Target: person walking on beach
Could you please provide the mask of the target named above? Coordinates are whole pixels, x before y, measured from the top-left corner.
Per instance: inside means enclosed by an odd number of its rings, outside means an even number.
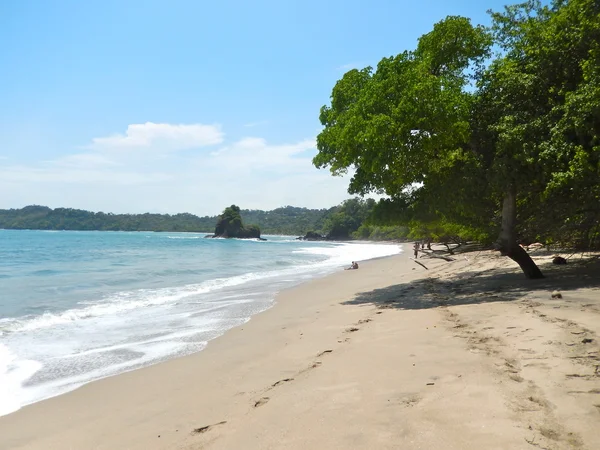
[[[418,257],[419,247],[419,243],[417,242],[416,241],[413,248],[414,250],[414,256],[416,260]]]

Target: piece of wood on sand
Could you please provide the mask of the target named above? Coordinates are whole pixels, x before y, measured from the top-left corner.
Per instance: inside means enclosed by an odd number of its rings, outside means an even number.
[[[425,265],[418,261],[414,258],[409,258],[412,260],[416,263],[418,264],[427,270],[429,270]]]
[[[439,255],[431,253],[426,253],[425,256],[429,258],[433,258],[442,259],[449,262],[455,261],[455,259],[451,257],[442,255]]]

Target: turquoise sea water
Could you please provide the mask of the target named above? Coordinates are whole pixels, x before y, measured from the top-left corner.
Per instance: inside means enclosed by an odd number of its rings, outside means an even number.
[[[202,350],[210,340],[271,306],[277,292],[305,280],[339,270],[354,260],[359,261],[399,253],[399,246],[386,244],[303,242],[290,237],[267,236],[269,241],[204,239],[204,234],[135,232],[60,232],[0,230],[0,414],[7,414],[25,405],[72,390],[90,381]]]

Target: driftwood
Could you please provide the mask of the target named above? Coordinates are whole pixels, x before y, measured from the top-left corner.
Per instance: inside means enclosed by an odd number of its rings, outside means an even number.
[[[412,260],[416,263],[418,264],[427,270],[429,270],[425,265],[418,261],[414,258],[409,258]]]
[[[449,262],[454,261],[455,261],[455,259],[448,256],[439,255],[431,253],[425,253],[425,256],[429,258],[435,258],[442,259]]]
[[[429,258],[437,258],[442,259],[449,262],[455,260],[455,259],[449,256],[447,256],[439,254],[441,252],[439,251],[432,250],[428,250],[420,249],[422,250],[418,250],[425,256]]]

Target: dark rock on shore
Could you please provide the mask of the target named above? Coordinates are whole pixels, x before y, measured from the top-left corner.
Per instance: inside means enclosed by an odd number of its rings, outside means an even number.
[[[260,230],[258,226],[254,225],[244,226],[240,213],[240,208],[234,204],[229,207],[227,207],[219,217],[216,225],[214,235],[207,235],[206,238],[229,238],[250,239],[267,240],[260,237]]]
[[[558,265],[563,265],[567,264],[567,260],[564,258],[560,256],[554,256],[552,263]]]
[[[301,236],[296,238],[297,240],[312,241],[350,241],[351,239],[347,236],[337,236],[329,234],[327,235],[322,235],[313,231],[309,231],[305,236]]]
[[[305,236],[301,236],[296,239],[299,240],[316,241],[327,240],[327,237],[315,232],[311,231],[309,231]]]

